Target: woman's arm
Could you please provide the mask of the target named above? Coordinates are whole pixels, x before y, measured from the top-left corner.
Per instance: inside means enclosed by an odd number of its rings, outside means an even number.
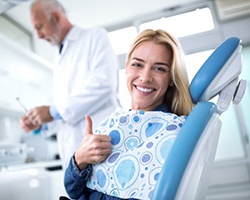
[[[87,165],[87,166],[84,170],[80,171],[77,166],[75,162],[74,156],[71,157],[73,158],[71,158],[68,166],[65,172],[64,181],[64,183],[65,189],[68,194],[70,198],[77,199],[84,195],[84,192],[88,190],[84,189],[86,188],[86,184],[87,180],[90,175],[92,171],[92,165]]]
[[[106,159],[111,152],[111,142],[110,144],[111,138],[107,135],[99,135],[93,134],[92,129],[92,121],[90,116],[86,115],[86,127],[83,139],[80,145],[71,159],[67,168],[65,172],[64,181],[65,188],[67,192],[70,197],[76,199],[87,193],[86,187],[86,183],[92,171],[92,164],[96,164]]]

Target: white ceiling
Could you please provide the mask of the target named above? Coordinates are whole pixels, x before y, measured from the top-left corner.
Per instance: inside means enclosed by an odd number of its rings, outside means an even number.
[[[83,27],[88,27],[97,25],[104,26],[110,26],[118,24],[127,21],[131,20],[137,17],[144,16],[148,14],[159,12],[162,10],[177,6],[198,2],[207,1],[205,0],[59,0],[62,2],[66,9],[69,17],[74,24],[77,24]],[[23,26],[32,32],[32,27],[30,22],[29,13],[29,9],[30,1],[23,0],[25,3],[21,3],[5,12],[9,16]],[[0,0],[3,1],[9,1],[7,0]]]

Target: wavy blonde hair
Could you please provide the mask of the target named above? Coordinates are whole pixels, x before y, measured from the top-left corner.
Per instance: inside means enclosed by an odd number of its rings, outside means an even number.
[[[157,30],[147,29],[138,34],[131,46],[127,55],[126,64],[130,58],[132,53],[137,46],[139,44],[145,41],[152,41],[158,44],[164,45],[166,48],[171,50],[173,55],[170,68],[171,78],[174,84],[173,86],[169,86],[166,92],[164,102],[167,104],[169,111],[178,115],[188,115],[192,109],[193,106],[189,90],[189,83],[184,60],[184,53],[182,48],[178,40],[166,31],[161,29]]]

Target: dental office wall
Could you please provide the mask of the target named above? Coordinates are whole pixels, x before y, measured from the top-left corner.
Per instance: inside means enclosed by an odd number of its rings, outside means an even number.
[[[57,143],[42,136],[42,134],[26,133],[20,128],[19,121],[20,117],[24,115],[27,110],[35,106],[50,104],[52,101],[52,77],[51,64],[36,54],[31,52],[28,47],[26,38],[23,42],[17,43],[13,42],[10,38],[1,33],[0,36],[0,55],[1,59],[0,70],[0,157],[0,200],[10,199],[13,200],[31,199],[42,200],[47,199],[49,200],[58,199],[60,195],[66,195],[63,185],[63,174],[61,170],[50,170],[50,168],[60,167],[60,162],[54,160],[58,154]],[[5,145],[10,145],[15,154],[10,155],[5,153]],[[22,142],[28,146],[22,151],[18,150]],[[25,109],[16,101],[17,96],[25,107]],[[24,152],[29,149],[33,151]]]
[[[249,107],[250,97],[250,43],[248,46],[244,46],[243,49],[242,56],[243,54],[243,65],[244,67],[242,73],[242,78],[246,80],[247,80],[247,88],[245,97],[242,102],[241,107],[241,109],[240,107],[243,116],[242,116],[245,120],[249,120],[250,118],[250,111]],[[250,136],[250,123],[245,122],[244,125],[245,125],[245,129],[243,130],[247,137],[246,138],[248,141],[249,144]],[[244,109],[247,108],[249,109]]]
[[[51,102],[52,95],[51,90],[51,81],[52,73],[50,69],[50,64],[42,59],[40,57],[24,48],[19,45],[17,45],[11,41],[6,36],[0,34],[0,53],[1,57],[0,72],[0,89],[1,93],[0,100],[0,116],[4,116],[7,118],[18,118],[26,113],[25,109],[21,106],[17,100],[18,97],[27,110],[35,106],[43,104],[47,104]],[[5,128],[7,130],[2,132],[7,132],[8,135],[0,134],[1,140],[2,141],[6,135],[6,137],[10,137],[10,141],[17,142],[18,139],[11,136],[10,132],[17,132],[11,134],[20,134],[20,129],[15,131],[11,129],[17,126],[8,126],[6,122],[6,126],[1,126],[1,128]],[[1,121],[3,123],[8,120],[3,117]]]
[[[250,158],[249,145],[250,129],[250,125],[248,122],[250,115],[250,103],[249,105],[250,99],[250,77],[249,79],[250,71],[250,46],[248,45],[243,47],[242,52],[242,72],[240,78],[247,81],[247,87],[243,98],[239,105],[233,105],[229,108],[229,112],[221,116],[222,120],[224,121],[224,125],[222,129],[222,135],[223,139],[221,140],[217,150],[216,160],[221,161],[219,160],[242,159]]]
[[[40,135],[27,134],[19,127],[19,118],[25,114],[25,109],[28,110],[34,106],[50,104],[52,98],[51,83],[52,79],[52,75],[50,63],[44,60],[24,47],[27,42],[21,43],[22,45],[15,43],[3,34],[0,34],[0,54],[1,56],[0,73],[0,149],[3,150],[2,144],[3,145],[9,144],[14,146],[24,142],[29,143],[29,146],[33,147],[34,151],[29,153],[29,161],[39,161],[52,159],[53,155],[50,154],[49,149],[54,148],[51,144]],[[22,107],[17,100],[18,97],[25,108]],[[7,156],[1,155],[3,159],[7,159]],[[4,164],[1,162],[0,166]],[[22,35],[19,35],[22,39]],[[54,154],[56,154],[54,149]]]

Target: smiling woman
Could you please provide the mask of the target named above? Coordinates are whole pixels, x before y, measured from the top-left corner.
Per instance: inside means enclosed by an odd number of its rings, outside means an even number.
[[[91,117],[86,115],[87,125],[82,142],[80,146],[72,157],[68,167],[65,173],[65,188],[71,198],[78,199],[99,199],[113,197],[113,199],[150,199],[153,193],[155,184],[165,159],[181,128],[192,108],[192,103],[188,88],[189,84],[183,60],[183,54],[182,49],[177,40],[171,35],[163,30],[155,30],[149,29],[140,33],[134,40],[128,53],[126,64],[127,85],[131,99],[130,110],[128,111],[122,108],[118,109],[107,118],[93,131]]]

